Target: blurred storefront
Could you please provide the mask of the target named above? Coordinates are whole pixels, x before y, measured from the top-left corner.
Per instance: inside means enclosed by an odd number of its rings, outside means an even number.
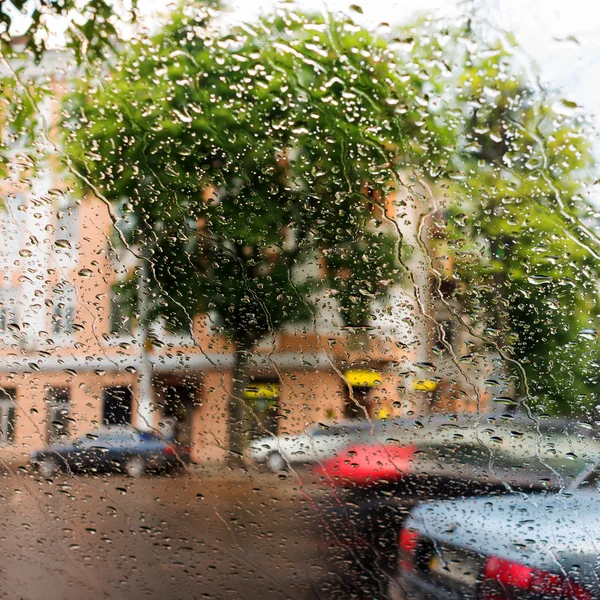
[[[0,217],[1,233],[7,238],[0,259],[3,280],[0,296],[0,455],[26,458],[31,450],[104,425],[129,423],[142,429],[153,429],[192,447],[194,460],[221,460],[228,452],[228,403],[232,388],[232,348],[206,315],[195,316],[191,331],[174,332],[159,324],[140,341],[135,320],[126,314],[119,291],[125,274],[135,273],[136,261],[134,254],[115,255],[112,239],[114,224],[105,203],[93,198],[70,200],[49,165],[34,193],[26,186],[16,182],[5,185],[8,213]],[[244,399],[246,417],[243,426],[247,440],[263,434],[298,433],[314,422],[352,418],[383,418],[441,410],[451,406],[467,410],[483,406],[485,396],[468,403],[475,394],[472,384],[457,377],[449,352],[440,358],[431,354],[436,345],[430,317],[420,315],[413,290],[397,286],[388,301],[389,306],[374,307],[374,325],[365,333],[351,335],[336,317],[335,301],[329,298],[313,321],[276,334],[269,344],[259,345],[251,360]],[[419,291],[438,321],[449,318],[441,305],[432,301],[426,261],[415,254],[413,266]],[[419,210],[415,208],[402,222],[410,243]],[[140,382],[145,369],[150,369],[151,394],[141,393]],[[434,375],[422,374],[418,365],[432,362],[438,366]],[[457,332],[449,343],[457,349],[464,341]],[[485,370],[478,364],[471,371],[478,382]],[[463,393],[462,402],[452,401]]]

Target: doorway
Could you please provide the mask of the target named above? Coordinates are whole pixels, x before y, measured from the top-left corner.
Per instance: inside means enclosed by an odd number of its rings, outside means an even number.
[[[103,414],[102,421],[104,425],[130,425],[132,418],[132,392],[130,388],[125,386],[108,387],[103,389]]]
[[[166,438],[175,440],[183,446],[190,446],[192,441],[192,422],[194,401],[196,396],[196,390],[194,386],[177,384],[165,386],[162,391],[162,408],[163,418],[161,424],[161,431]]]
[[[352,387],[350,392],[347,388],[346,391],[347,396],[346,398],[344,412],[344,416],[349,419],[365,419],[365,411],[369,417],[373,417],[372,412],[373,407],[370,397],[371,387]]]

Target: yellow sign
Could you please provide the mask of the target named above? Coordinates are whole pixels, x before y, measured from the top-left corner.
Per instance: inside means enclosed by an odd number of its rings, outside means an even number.
[[[344,372],[344,376],[348,382],[353,387],[376,387],[381,385],[381,374],[375,371],[361,370],[348,370]]]
[[[418,391],[430,391],[428,392],[435,391],[437,388],[438,384],[436,380],[427,379],[425,380],[417,380],[413,382],[413,388]]]
[[[378,419],[387,419],[390,417],[391,413],[390,409],[387,407],[382,407],[377,411],[376,415]]]
[[[245,399],[270,399],[268,398],[274,399],[279,397],[280,393],[280,385],[276,383],[254,383],[248,385],[245,390],[244,395]]]

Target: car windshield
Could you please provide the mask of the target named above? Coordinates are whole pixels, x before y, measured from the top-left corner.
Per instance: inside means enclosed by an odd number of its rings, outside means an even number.
[[[600,26],[592,0],[401,0],[168,0],[0,0],[0,497],[4,562],[0,591],[8,598],[240,598],[286,599],[575,597],[600,599],[597,550],[584,540],[600,539],[595,501],[600,461],[600,136]],[[514,522],[508,514],[531,504],[542,508]],[[564,524],[553,520],[558,504],[565,506]]]
[[[600,461],[590,464],[586,464],[577,474],[570,483],[567,491],[572,492],[579,490],[588,490],[596,492],[600,490]]]

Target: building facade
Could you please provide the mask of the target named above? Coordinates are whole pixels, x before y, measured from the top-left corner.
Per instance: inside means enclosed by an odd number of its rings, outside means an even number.
[[[5,194],[6,207],[2,218],[2,286],[0,290],[0,392],[0,441],[4,455],[25,458],[32,449],[106,424],[125,423],[175,436],[192,447],[194,460],[221,460],[227,452],[228,401],[232,386],[232,346],[212,329],[209,315],[196,316],[192,334],[171,333],[159,323],[142,340],[134,322],[128,323],[118,293],[119,272],[132,267],[112,249],[112,221],[106,204],[92,197],[74,202],[53,187],[34,193],[17,184]],[[247,422],[242,425],[249,436],[300,431],[313,422],[346,418],[383,418],[409,413],[420,414],[437,410],[474,410],[481,407],[481,372],[471,376],[433,355],[438,327],[446,327],[446,340],[460,354],[460,341],[448,334],[452,315],[431,297],[430,265],[417,265],[413,259],[414,272],[424,271],[423,281],[394,290],[388,306],[374,309],[382,314],[367,335],[349,332],[342,327],[330,299],[324,300],[317,321],[285,330],[258,348],[251,361],[250,381],[246,390]],[[142,372],[150,374],[150,393],[141,393]]]
[[[39,132],[47,154],[34,168],[19,164],[20,146],[13,148],[14,161],[1,189],[0,234],[0,453],[4,460],[25,460],[32,449],[92,430],[103,424],[128,423],[140,428],[156,430],[190,445],[195,461],[222,460],[228,447],[228,402],[232,387],[232,347],[211,325],[211,315],[196,315],[190,332],[170,332],[163,322],[142,332],[123,305],[120,283],[137,266],[135,254],[115,248],[113,218],[107,204],[98,197],[77,198],[67,188],[50,131]],[[412,249],[407,265],[410,273],[393,291],[385,306],[373,306],[374,318],[368,334],[344,329],[333,299],[326,295],[316,301],[319,308],[315,321],[284,329],[259,347],[252,358],[245,396],[246,414],[243,427],[248,437],[274,433],[297,433],[316,421],[350,418],[382,418],[444,410],[482,410],[491,396],[482,383],[490,367],[485,360],[459,363],[471,334],[439,293],[439,281],[448,279],[452,268],[431,222],[438,202],[432,193],[408,178],[405,188],[386,201],[387,218],[395,221],[405,244]],[[49,99],[44,107],[46,122],[56,122],[58,100]],[[60,81],[56,81],[56,98],[60,97]]]

